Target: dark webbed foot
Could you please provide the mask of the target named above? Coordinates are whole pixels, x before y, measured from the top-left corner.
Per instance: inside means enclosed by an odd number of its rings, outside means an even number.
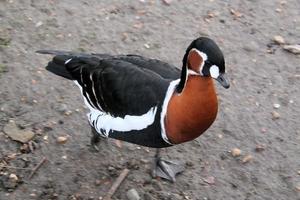
[[[99,151],[98,145],[101,140],[101,137],[92,126],[91,129],[91,134],[92,134],[90,143],[94,150]]]
[[[152,176],[153,178],[157,177],[161,177],[168,180],[172,182],[175,182],[176,180],[176,175],[184,171],[185,168],[184,165],[180,164],[170,161],[165,160],[160,157],[160,154],[159,149],[157,149],[155,157],[154,164],[152,171]]]

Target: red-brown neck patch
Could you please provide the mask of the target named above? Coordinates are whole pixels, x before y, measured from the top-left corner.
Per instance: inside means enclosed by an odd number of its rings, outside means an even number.
[[[197,73],[200,73],[200,69],[204,61],[203,57],[200,54],[198,50],[194,49],[193,49],[191,50],[190,51],[188,57],[188,69],[190,69]]]

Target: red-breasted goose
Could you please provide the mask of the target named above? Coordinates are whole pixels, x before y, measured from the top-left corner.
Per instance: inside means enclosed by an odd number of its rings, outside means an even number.
[[[192,42],[187,49],[183,59],[182,71],[169,64],[155,59],[151,59],[136,55],[87,54],[48,50],[39,50],[38,53],[55,55],[52,61],[45,68],[55,74],[74,81],[80,89],[86,106],[91,110],[87,115],[93,134],[91,142],[95,148],[101,136],[113,138],[144,146],[157,148],[153,175],[162,177],[174,181],[177,173],[183,171],[184,167],[163,159],[159,156],[159,148],[168,147],[195,139],[208,129],[215,119],[218,111],[218,104],[213,79],[217,80],[224,88],[229,88],[229,83],[225,75],[225,63],[223,54],[215,42],[207,37],[200,37]]]

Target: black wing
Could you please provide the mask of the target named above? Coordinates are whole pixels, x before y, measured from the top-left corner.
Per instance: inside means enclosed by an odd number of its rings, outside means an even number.
[[[128,62],[129,62],[137,66],[137,67],[150,70],[158,74],[162,77],[166,79],[176,79],[180,78],[181,71],[179,69],[172,65],[168,63],[155,59],[146,58],[142,56],[136,55],[116,55],[118,56],[114,56],[114,58]],[[105,55],[101,54],[92,54],[101,58]]]
[[[123,117],[126,115],[142,115],[149,111],[149,109],[159,104],[163,101],[170,80],[164,79],[156,73],[147,69],[138,67],[138,66],[120,59],[105,59],[103,60],[77,57],[73,59],[65,65],[67,69],[75,80],[79,83],[82,88],[83,94],[89,103],[93,108],[107,112],[114,116]]]
[[[56,55],[49,63],[46,69],[58,75],[71,80],[76,80],[81,86],[84,97],[93,108],[109,113],[114,116],[124,117],[126,115],[140,115],[148,112],[150,108],[158,104],[162,103],[168,86],[170,81],[180,77],[180,70],[164,62],[135,55],[120,55],[114,56],[106,54],[89,54],[50,50],[42,50],[37,53]],[[65,64],[69,59],[70,61]]]

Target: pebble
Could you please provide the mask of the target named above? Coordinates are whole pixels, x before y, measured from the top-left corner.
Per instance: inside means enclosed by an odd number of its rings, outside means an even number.
[[[36,23],[35,26],[35,27],[39,27],[43,25],[43,23],[44,22],[40,21]]]
[[[280,108],[280,104],[276,103],[272,105],[274,106],[273,107],[276,109]]]
[[[280,114],[278,112],[274,111],[272,113],[272,119],[275,120],[280,118]]]
[[[19,180],[16,174],[10,174],[9,179],[14,182],[17,182]]]
[[[212,185],[215,184],[215,178],[212,176],[210,176],[208,177],[204,179],[203,179],[205,183]]]
[[[283,37],[279,35],[277,35],[273,37],[273,41],[277,44],[282,45],[280,44],[285,44],[285,41]]]
[[[231,150],[231,153],[233,157],[237,157],[241,155],[241,150],[237,148],[235,148]]]
[[[55,109],[59,112],[64,114],[64,113],[68,111],[68,106],[65,104],[59,104]]]
[[[129,190],[128,190],[126,194],[126,195],[128,199],[129,200],[140,200],[140,197],[137,191],[133,188]]]
[[[253,161],[253,156],[252,155],[248,155],[246,156],[242,159],[242,163],[245,163],[243,164],[250,162],[252,159]]]
[[[19,180],[19,179],[16,174],[11,174],[6,178],[8,178],[6,182],[5,180],[3,183],[4,188],[8,189],[8,190],[16,188],[18,184]]]
[[[299,193],[300,191],[300,183],[297,187],[296,185],[296,189]]]
[[[59,136],[61,137],[57,137],[57,142],[60,144],[65,144],[66,143],[68,138],[64,136]]]
[[[264,151],[265,149],[265,145],[263,144],[260,144],[256,145],[255,151],[258,152]]]
[[[22,143],[26,143],[30,141],[35,135],[36,134],[29,130],[25,130],[19,129],[13,120],[10,120],[4,127],[3,132],[13,140],[18,141]]]
[[[145,42],[144,47],[147,49],[151,48],[150,47],[150,45],[146,43]]]
[[[248,43],[246,43],[244,44],[243,49],[248,52],[255,52],[258,48],[259,50],[259,46],[256,42],[252,41]]]
[[[300,45],[285,45],[284,44],[283,49],[291,53],[296,54],[300,54]]]

